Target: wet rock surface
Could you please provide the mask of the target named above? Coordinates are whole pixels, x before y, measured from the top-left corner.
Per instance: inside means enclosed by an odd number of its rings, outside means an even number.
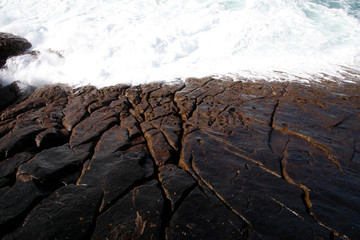
[[[1,86],[1,78],[0,80],[0,111],[16,101],[22,94],[20,89],[17,83],[15,82],[4,87]]]
[[[32,47],[32,44],[25,39],[21,37],[12,34],[0,32],[0,67],[1,67],[5,64],[8,57],[15,56],[19,55],[23,53],[27,50]]]
[[[44,87],[3,109],[0,116],[0,237],[6,239],[163,239],[360,239],[360,83],[339,83],[324,81],[307,84],[295,82],[233,81],[205,78],[170,84],[156,83],[134,87],[120,85],[101,89],[90,87],[74,89],[61,85]]]

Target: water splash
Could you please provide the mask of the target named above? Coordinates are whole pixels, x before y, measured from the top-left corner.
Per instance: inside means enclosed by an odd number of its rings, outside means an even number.
[[[212,75],[224,75],[274,79],[295,76],[302,78],[309,78],[315,75],[327,75],[343,77],[344,67],[350,68],[356,71],[360,69],[360,32],[359,3],[354,0],[275,0],[271,1],[255,0],[222,1],[218,0],[187,0],[179,2],[163,0],[141,0],[137,1],[123,0],[82,0],[76,1],[64,0],[44,1],[2,0],[0,4],[0,19],[1,31],[13,33],[27,38],[40,53],[37,57],[27,55],[14,58],[8,61],[6,69],[0,71],[0,78],[7,83],[18,80],[31,85],[41,85],[60,82],[78,86],[90,84],[100,87],[123,83],[136,84],[162,80],[171,81],[176,78],[201,77]]]

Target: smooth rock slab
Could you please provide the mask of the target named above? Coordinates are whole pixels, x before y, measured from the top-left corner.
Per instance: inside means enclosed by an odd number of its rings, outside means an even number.
[[[97,211],[101,201],[101,194],[89,187],[73,185],[69,185],[61,188],[45,199],[29,213],[22,226],[12,234],[5,236],[4,239],[76,239],[81,239],[88,238],[91,234]]]
[[[13,187],[0,197],[0,230],[5,231],[8,229],[3,229],[4,225],[9,223],[19,217],[24,213],[32,208],[34,204],[42,198],[45,194],[31,181],[25,182],[17,181]]]
[[[201,132],[193,132],[185,138],[183,149],[183,159],[181,159],[180,165],[194,172],[195,176],[200,178],[204,184],[211,189],[225,202],[246,219],[253,229],[265,239],[276,236],[280,239],[296,239],[297,235],[296,229],[301,229],[302,235],[307,239],[311,239],[315,233],[320,236],[325,237],[330,234],[326,229],[319,226],[308,214],[302,198],[303,190],[299,187],[283,180],[280,175],[259,164],[256,160],[246,156],[246,152],[241,151],[232,146],[229,146]],[[280,225],[277,224],[286,218],[286,225]]]
[[[103,134],[98,142],[96,148],[95,146],[95,150],[94,157],[103,155],[102,156],[111,154],[122,149],[126,149],[126,148],[130,147],[129,135],[128,130],[126,127],[121,127],[117,125],[115,125]]]
[[[20,166],[16,176],[23,181],[27,181],[33,179],[43,182],[59,179],[61,175],[75,167],[79,167],[82,163],[84,159],[82,159],[76,155],[72,149],[70,149],[69,144],[65,144],[65,145],[58,147],[47,149],[34,156],[34,158]]]
[[[170,223],[170,227],[166,229],[166,239],[172,240],[173,239],[200,239],[204,240],[211,239],[247,239],[249,234],[246,223],[228,209],[212,195],[206,196],[197,186],[183,202],[180,207],[173,216]],[[260,239],[254,232],[251,236],[254,239]]]
[[[329,226],[336,226],[334,228],[338,233],[340,229],[351,239],[356,239],[360,237],[360,234],[356,234],[356,229],[360,229],[360,203],[360,192],[358,191],[359,183],[353,180],[353,176],[346,174],[342,174],[338,169],[324,153],[315,148],[309,143],[303,140],[294,138],[290,138],[287,148],[288,155],[284,161],[286,161],[286,171],[296,183],[302,184],[310,189],[310,197],[312,205],[312,212],[318,221]],[[319,172],[319,174],[309,174],[311,170]],[[338,196],[347,196],[346,201]],[[303,154],[298,154],[300,149]],[[338,184],[333,185],[333,181]]]
[[[100,216],[98,218],[92,239],[100,239],[98,240],[106,239],[110,240],[121,239],[160,239],[161,223],[162,225],[161,217],[163,206],[163,200],[161,191],[156,180],[154,180],[141,186],[137,187],[126,195]]]
[[[83,173],[79,179],[78,184],[94,187],[104,194],[104,198],[103,203],[100,209],[101,211],[109,206],[112,202],[126,191],[130,187],[144,179],[146,174],[146,169],[141,165],[142,161],[145,161],[147,154],[146,150],[143,146],[139,145],[130,149],[126,152],[120,152],[110,153],[107,155],[97,155],[90,161],[89,165],[84,167]]]

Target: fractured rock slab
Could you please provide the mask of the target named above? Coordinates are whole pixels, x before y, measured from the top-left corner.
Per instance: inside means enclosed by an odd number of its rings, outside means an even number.
[[[11,104],[0,113],[0,210],[5,217],[0,227],[9,239],[25,236],[30,229],[38,229],[44,238],[66,238],[68,233],[59,233],[55,223],[69,218],[69,232],[82,239],[248,239],[360,239],[359,183],[360,157],[360,87],[357,79],[344,83],[331,82],[320,79],[315,83],[248,81],[244,79],[233,81],[209,77],[172,84],[156,83],[137,86],[117,86],[100,89],[89,87],[74,89],[60,85],[41,88]],[[48,229],[37,224],[33,217],[43,215],[41,225],[45,220],[48,212],[54,221]],[[87,214],[87,219],[76,209],[70,214],[72,205]],[[79,198],[89,210],[84,209],[74,201]],[[95,201],[80,198],[82,192]],[[60,203],[67,203],[62,212]]]
[[[1,205],[0,214],[0,226],[1,232],[7,231],[6,224],[10,224],[18,218],[27,211],[29,211],[33,206],[38,201],[45,195],[32,181],[23,182],[19,181],[16,181],[15,185],[4,194],[0,198],[0,207]]]
[[[81,166],[83,159],[77,156],[71,148],[70,150],[69,144],[65,144],[65,145],[44,150],[36,155],[29,161],[21,165],[17,173],[17,178],[23,181],[28,181],[34,179],[42,182],[58,180],[61,175],[65,175],[66,173],[71,172],[72,168]]]
[[[179,209],[175,213],[170,222],[170,227],[166,229],[166,239],[221,239],[225,237],[228,239],[247,239],[248,232],[246,223],[228,209],[212,195],[208,196],[201,192],[199,188],[195,188],[183,202]],[[253,239],[259,239],[254,233]]]
[[[69,141],[71,147],[75,147],[81,144],[86,143],[98,137],[112,125],[113,125],[118,121],[116,117],[116,113],[107,107],[98,110],[94,112],[87,118],[81,122],[73,129],[72,134],[70,138],[70,143]]]
[[[101,194],[89,187],[72,185],[68,185],[57,190],[51,195],[45,199],[31,211],[25,220],[22,226],[13,233],[4,237],[4,239],[76,239],[87,238],[91,234],[93,225],[101,199]]]
[[[29,126],[25,126],[21,128],[15,129],[11,132],[10,132],[2,138],[0,140],[0,160],[2,156],[3,157],[7,157],[12,155],[17,152],[19,152],[28,146],[32,144],[36,145],[35,144],[35,138],[37,134],[45,130],[45,126],[40,125],[31,123],[27,125]]]
[[[159,168],[160,173],[159,174],[159,179],[161,183],[167,198],[170,200],[171,204],[172,212],[178,206],[179,202],[184,196],[186,192],[192,189],[196,184],[195,180],[184,170],[172,164],[168,164]]]
[[[13,174],[14,176],[16,172],[18,167],[25,162],[29,161],[33,156],[34,155],[28,152],[23,152],[17,154],[12,157],[1,162],[0,163],[0,186],[2,186],[10,182]]]
[[[101,207],[101,211],[106,208],[117,198],[132,186],[144,179],[146,175],[146,168],[142,167],[140,162],[145,161],[147,154],[146,150],[143,146],[139,145],[126,151],[127,152],[119,151],[114,153],[110,153],[106,155],[98,155],[92,158],[88,165],[84,167],[83,173],[78,182],[79,185],[84,185],[96,188],[104,194],[104,199]]]
[[[120,200],[112,206],[98,218],[92,239],[160,239],[161,218],[163,206],[163,200],[161,191],[156,180],[150,182],[136,188],[127,194]]]

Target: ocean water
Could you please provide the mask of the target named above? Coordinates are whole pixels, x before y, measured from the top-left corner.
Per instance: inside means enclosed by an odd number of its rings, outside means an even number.
[[[38,56],[26,55],[10,59],[7,63],[6,68],[0,71],[0,78],[3,84],[18,80],[27,85],[39,86],[51,83],[65,83],[75,86],[91,84],[100,87],[122,83],[137,84],[155,81],[170,81],[192,77],[203,77],[211,75],[274,80],[312,79],[322,77],[348,81],[344,74],[358,77],[360,69],[360,0],[354,0],[185,0],[181,1],[159,0],[27,0],[0,0],[0,31],[12,33],[27,38],[33,45],[32,49],[41,52]]]

